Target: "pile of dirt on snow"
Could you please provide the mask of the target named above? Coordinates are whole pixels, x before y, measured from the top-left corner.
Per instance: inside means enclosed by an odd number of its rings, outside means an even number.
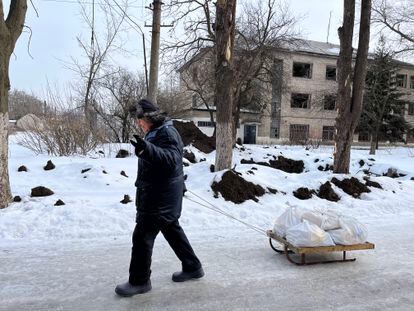
[[[185,149],[184,148],[183,154],[183,158],[187,159],[190,163],[195,163],[197,162],[194,153]]]
[[[231,201],[237,204],[243,203],[245,201],[250,199],[256,202],[258,202],[257,196],[261,196],[265,194],[265,190],[259,185],[254,184],[245,180],[240,176],[241,174],[232,170],[224,172],[221,181],[218,182],[214,181],[211,187],[217,197],[219,192],[226,201]]]
[[[270,167],[281,170],[288,173],[302,173],[304,169],[304,162],[301,160],[294,160],[286,158],[282,156],[278,156],[277,159],[274,155],[274,160],[269,160],[269,162],[256,162],[252,159],[248,160],[243,159],[241,160],[241,164],[256,164]]]
[[[332,188],[331,184],[328,180],[327,182],[321,185],[318,191],[317,196],[323,199],[327,199],[325,200],[336,202],[340,200],[340,198],[335,192]]]
[[[381,185],[377,182],[370,180],[369,177],[364,176],[363,178],[365,181],[365,185],[371,187],[380,188],[378,189],[383,189]]]
[[[51,160],[48,160],[46,166],[43,167],[45,171],[46,170],[51,170],[55,169],[55,166]]]
[[[294,191],[293,190],[293,195],[297,198],[301,200],[304,200],[309,199],[313,196],[311,195],[316,193],[315,192],[313,189],[309,189],[305,187],[301,187]]]
[[[191,144],[195,147],[201,151],[205,153],[209,153],[215,150],[215,137],[210,137],[206,135],[192,122],[182,122],[175,120],[172,122],[179,133],[182,139],[185,146]]]
[[[331,181],[335,185],[340,188],[346,193],[356,198],[360,197],[361,193],[367,192],[368,193],[372,191],[364,184],[360,182],[357,178],[353,177],[349,179],[344,179],[341,181],[334,177]]]
[[[39,187],[32,188],[31,191],[31,196],[34,197],[40,197],[49,196],[54,194],[54,192],[48,188],[47,188],[43,186],[37,186]]]
[[[326,164],[324,168],[321,164],[320,166],[319,164],[318,169],[320,171],[329,171],[329,170],[333,171],[333,165],[327,164]]]

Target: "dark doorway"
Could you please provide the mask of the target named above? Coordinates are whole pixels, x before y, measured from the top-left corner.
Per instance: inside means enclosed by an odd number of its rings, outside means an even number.
[[[256,142],[256,125],[245,125],[244,128],[244,144],[255,144]]]

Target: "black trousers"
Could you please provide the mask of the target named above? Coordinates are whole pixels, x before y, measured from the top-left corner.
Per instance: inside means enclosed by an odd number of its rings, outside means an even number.
[[[201,264],[194,252],[183,230],[179,224],[178,220],[171,222],[167,222],[161,217],[149,215],[139,215],[137,219],[137,223],[135,227],[132,239],[132,250],[129,274],[129,282],[134,285],[139,285],[145,283],[150,279],[151,271],[151,260],[154,242],[157,235],[161,231],[168,243],[182,263],[182,271],[191,272],[201,268]]]

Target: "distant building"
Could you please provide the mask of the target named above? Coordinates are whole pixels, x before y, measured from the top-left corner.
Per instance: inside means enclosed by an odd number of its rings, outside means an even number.
[[[277,72],[276,76],[281,76],[283,81],[273,81],[272,85],[268,92],[268,102],[264,111],[242,111],[240,118],[240,125],[237,135],[246,143],[275,143],[305,141],[314,140],[328,143],[333,141],[335,119],[337,115],[336,104],[337,82],[337,61],[339,53],[339,45],[307,40],[299,40],[294,43],[274,50],[274,68]],[[397,81],[399,86],[406,94],[408,100],[413,102],[406,107],[404,117],[414,127],[414,65],[397,61],[398,68]],[[194,121],[199,128],[207,134],[213,133],[208,109],[191,97],[191,85],[185,84],[180,86],[189,93],[187,104],[192,107],[185,117]],[[202,70],[213,61],[207,48],[197,55],[180,69],[181,81],[184,75],[191,76],[195,70]],[[414,130],[406,135],[407,142],[414,143]],[[355,134],[354,141],[363,141],[368,138],[361,135]]]

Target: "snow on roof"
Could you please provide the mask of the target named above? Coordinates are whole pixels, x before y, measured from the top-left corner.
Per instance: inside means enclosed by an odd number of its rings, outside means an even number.
[[[339,55],[340,47],[339,45],[327,42],[322,42],[302,39],[298,39],[291,42],[284,44],[282,48],[291,51],[302,52],[327,55],[337,56]]]

